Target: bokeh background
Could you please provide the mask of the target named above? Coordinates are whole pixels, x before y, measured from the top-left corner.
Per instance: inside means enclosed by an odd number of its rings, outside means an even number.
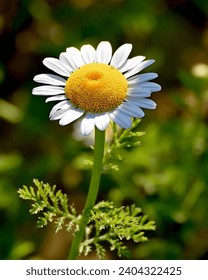
[[[162,92],[153,94],[153,99],[158,103],[157,109],[153,111],[146,111],[146,115],[140,124],[139,129],[145,132],[145,136],[141,137],[141,145],[137,150],[123,151],[126,160],[120,165],[120,170],[103,176],[99,198],[113,201],[118,205],[134,203],[142,208],[144,213],[157,222],[157,231],[148,233],[149,242],[136,245],[131,243],[132,259],[208,259],[208,152],[207,148],[208,128],[208,0],[108,0],[104,1],[94,0],[9,0],[0,0],[0,160],[0,259],[62,259],[66,258],[71,237],[63,231],[55,235],[53,225],[37,230],[35,224],[36,218],[29,214],[29,204],[18,197],[17,191],[23,184],[30,185],[35,178],[54,184],[69,194],[69,198],[81,212],[87,191],[90,175],[90,169],[83,161],[91,158],[91,151],[82,137],[78,139],[76,126],[60,127],[57,122],[49,122],[48,115],[53,104],[45,104],[43,97],[31,96],[32,87],[37,86],[33,81],[33,75],[49,72],[41,63],[45,57],[56,57],[69,46],[81,47],[84,43],[96,46],[102,40],[110,41],[114,50],[122,44],[128,42],[133,44],[132,55],[144,55],[149,59],[153,58],[157,61],[145,71],[158,72],[157,82],[162,85]],[[106,258],[117,258],[110,253]]]

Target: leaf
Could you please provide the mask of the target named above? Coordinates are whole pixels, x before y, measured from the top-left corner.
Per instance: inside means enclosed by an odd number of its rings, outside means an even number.
[[[113,135],[111,141],[107,141],[105,149],[106,151],[104,158],[104,168],[103,166],[104,171],[115,170],[113,171],[118,171],[119,169],[119,165],[123,159],[123,150],[128,150],[136,148],[140,145],[140,137],[145,134],[142,132],[137,131],[140,120],[136,118],[133,122],[132,127],[129,129],[122,130],[118,130],[116,124],[112,122],[112,129]]]
[[[78,222],[76,211],[73,206],[68,205],[68,200],[67,195],[62,193],[61,190],[57,190],[55,185],[51,187],[48,183],[44,183],[36,179],[33,179],[34,186],[24,186],[18,190],[18,193],[21,198],[25,200],[30,200],[33,202],[29,211],[32,214],[40,215],[38,219],[36,224],[38,228],[41,228],[49,223],[54,221],[55,228],[55,232],[57,232],[63,228],[63,226],[66,226],[66,230],[69,231],[73,228],[71,227]]]
[[[148,239],[145,235],[147,230],[155,230],[155,225],[154,221],[149,221],[147,215],[142,215],[142,210],[134,205],[117,207],[114,206],[113,202],[101,201],[91,209],[89,209],[90,217],[85,232],[85,239],[81,242],[79,250],[80,254],[88,255],[94,247],[99,258],[104,259],[106,252],[106,245],[108,242],[110,250],[116,251],[119,257],[125,256],[130,257],[130,251],[124,242],[131,241],[138,243],[147,241]],[[81,215],[77,215],[76,211],[73,206],[69,205],[67,195],[62,193],[61,190],[57,190],[56,186],[51,186],[35,179],[34,181],[34,186],[23,186],[18,192],[21,198],[32,201],[30,213],[38,215],[38,219],[36,224],[38,228],[41,228],[48,225],[49,222],[54,222],[55,228],[56,233],[64,227],[69,232],[73,227],[74,232],[78,231]]]
[[[145,236],[145,232],[151,230],[155,230],[155,225],[154,221],[148,221],[147,215],[142,215],[142,209],[133,205],[128,206],[116,208],[112,202],[102,201],[93,207],[88,225],[91,227],[90,234],[87,235],[85,241],[82,242],[82,247],[89,246],[89,244],[94,244],[99,258],[103,259],[103,255],[104,249],[102,243],[107,241],[110,245],[110,250],[116,250],[119,257],[124,256],[129,256],[130,252],[124,243],[125,240],[131,240],[136,243],[140,242],[144,242],[149,239]]]

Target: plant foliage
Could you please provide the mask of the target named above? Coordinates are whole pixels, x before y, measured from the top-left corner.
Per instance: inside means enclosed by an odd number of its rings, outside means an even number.
[[[130,256],[130,252],[124,242],[124,241],[128,240],[132,240],[137,243],[139,242],[143,242],[148,240],[145,235],[145,231],[151,230],[155,230],[155,223],[152,221],[148,221],[146,215],[143,216],[141,212],[141,208],[139,208],[134,205],[129,206],[116,208],[112,202],[102,201],[93,207],[87,229],[86,239],[81,245],[81,252],[85,253],[91,250],[91,246],[94,245],[98,254],[99,258],[103,259],[105,255],[105,248],[102,244],[107,241],[110,245],[110,250],[116,250],[119,257],[126,256]]]
[[[119,130],[117,126],[114,122],[111,123],[112,129],[112,138],[111,140],[106,142],[104,161],[104,170],[114,170],[118,171],[119,169],[118,165],[123,159],[122,153],[121,150],[124,149],[132,150],[140,145],[140,140],[139,140],[142,135],[144,135],[144,132],[137,131],[138,129],[138,124],[139,124],[141,120],[139,119],[134,119],[132,126],[130,129]]]
[[[67,231],[70,231],[72,226],[78,222],[79,217],[77,217],[77,213],[73,206],[68,206],[68,200],[67,195],[62,193],[60,189],[57,191],[55,185],[51,187],[48,183],[44,183],[36,179],[33,180],[35,188],[32,186],[28,187],[23,185],[23,188],[18,190],[19,196],[25,200],[29,200],[33,202],[31,206],[30,213],[33,214],[39,214],[38,220],[36,225],[39,229],[45,226],[50,222],[55,221],[55,232],[61,230],[64,225],[66,226]],[[69,222],[65,224],[65,223],[68,219]]]
[[[129,206],[116,208],[112,202],[101,201],[91,209],[91,214],[87,225],[84,239],[80,246],[80,254],[88,255],[94,246],[96,252],[100,259],[104,259],[106,251],[106,241],[110,246],[110,250],[112,251],[116,250],[119,257],[128,256],[130,252],[124,242],[125,241],[131,240],[137,243],[147,241],[147,237],[145,236],[145,232],[151,230],[155,230],[155,225],[153,221],[148,221],[146,215],[142,215],[141,209],[133,205]],[[51,186],[47,183],[34,179],[34,186],[24,186],[18,190],[19,195],[22,199],[31,201],[32,203],[30,213],[38,215],[37,227],[41,228],[49,223],[53,221],[55,226],[55,233],[65,227],[68,232],[72,230],[76,231],[79,230],[79,224],[81,215],[78,215],[74,207],[68,204],[68,199],[66,194],[63,194],[61,190],[57,190],[56,186]]]

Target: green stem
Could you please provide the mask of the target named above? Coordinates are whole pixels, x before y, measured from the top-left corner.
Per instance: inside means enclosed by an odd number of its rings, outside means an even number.
[[[73,260],[79,255],[79,248],[80,244],[82,241],[85,233],[85,229],[87,224],[89,220],[91,210],[94,205],[96,201],[99,188],[100,180],[102,169],[103,157],[104,153],[105,137],[105,131],[101,131],[96,128],[95,129],[95,138],[94,157],[94,161],[91,180],[90,183],[89,189],[86,201],[81,220],[80,219],[79,229],[75,234],[71,247],[71,248],[68,259]]]

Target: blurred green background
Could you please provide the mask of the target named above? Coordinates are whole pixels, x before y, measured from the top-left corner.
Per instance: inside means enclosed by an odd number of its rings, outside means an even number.
[[[32,80],[35,74],[49,72],[42,64],[43,57],[56,57],[69,46],[81,47],[84,43],[96,46],[103,39],[111,42],[114,50],[122,44],[128,42],[134,44],[131,56],[144,55],[149,59],[154,58],[157,62],[146,71],[159,73],[158,83],[162,85],[162,91],[153,95],[153,99],[158,103],[157,109],[151,112],[146,110],[146,115],[140,124],[140,130],[146,133],[141,138],[141,146],[136,150],[124,152],[125,160],[120,166],[120,171],[103,175],[99,199],[107,199],[113,201],[118,205],[134,203],[142,208],[144,213],[157,222],[157,230],[148,234],[150,241],[139,245],[132,244],[132,259],[208,259],[208,152],[207,148],[208,128],[208,2],[204,0],[108,0],[104,1],[92,0],[65,0],[61,1],[49,0],[0,0],[0,142],[0,259],[62,259],[66,257],[71,237],[63,231],[55,235],[52,225],[38,231],[35,226],[36,217],[31,216],[28,211],[30,205],[18,197],[17,191],[23,184],[30,185],[34,177],[51,184],[55,184],[69,194],[69,198],[81,212],[90,178],[90,169],[83,161],[91,157],[91,151],[82,139],[77,139],[75,125],[60,127],[57,122],[49,122],[48,115],[53,104],[45,104],[43,97],[31,96],[32,87],[37,86]],[[106,258],[117,258],[110,254]]]

